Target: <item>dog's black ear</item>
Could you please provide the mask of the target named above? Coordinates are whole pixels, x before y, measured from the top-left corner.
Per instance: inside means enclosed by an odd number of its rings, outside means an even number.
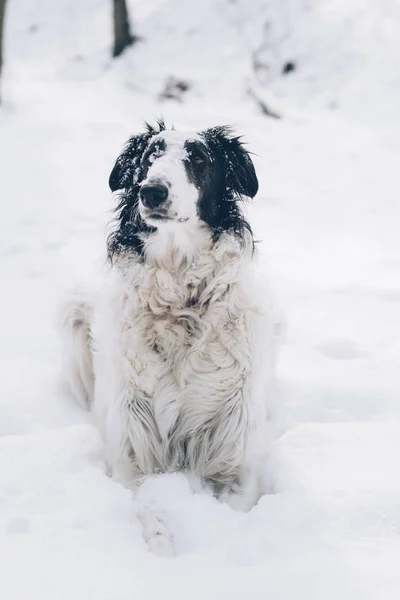
[[[145,122],[145,133],[132,136],[127,142],[123,151],[117,159],[109,177],[109,186],[112,192],[119,190],[125,189],[134,185],[139,181],[140,177],[141,160],[150,139],[155,135],[166,129],[166,127],[163,119],[157,119],[155,127]]]
[[[231,148],[232,156],[232,166],[236,180],[238,193],[254,199],[258,191],[259,184],[254,165],[249,153],[245,150],[240,142],[236,142],[237,148]],[[235,146],[235,141],[232,145]]]
[[[216,143],[221,151],[224,158],[226,177],[226,184],[236,196],[246,196],[253,198],[257,194],[258,188],[258,181],[254,166],[249,153],[244,147],[239,136],[234,136],[230,127],[215,127],[206,131],[204,135],[206,139],[209,143]]]
[[[109,186],[112,192],[130,187],[136,183],[139,177],[141,158],[147,146],[149,138],[149,134],[143,134],[141,135],[135,135],[128,140],[123,151],[117,159],[109,177]]]

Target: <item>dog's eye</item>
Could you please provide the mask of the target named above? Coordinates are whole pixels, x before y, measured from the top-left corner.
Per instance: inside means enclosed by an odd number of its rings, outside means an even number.
[[[193,163],[196,165],[203,165],[206,163],[206,159],[204,155],[201,155],[197,153],[196,154],[192,154],[191,159],[192,163]]]

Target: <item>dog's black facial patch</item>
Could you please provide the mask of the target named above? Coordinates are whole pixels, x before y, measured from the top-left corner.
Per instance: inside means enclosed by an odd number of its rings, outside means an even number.
[[[164,154],[166,149],[166,144],[164,138],[157,138],[150,142],[145,151],[142,157],[141,162],[141,174],[139,183],[145,179],[147,175],[148,170],[154,162]]]
[[[210,226],[216,240],[225,231],[231,232],[242,238],[246,231],[251,234],[250,226],[243,216],[238,204],[244,196],[254,197],[258,190],[258,183],[254,167],[249,154],[242,145],[239,138],[233,136],[228,128],[218,127],[206,131],[201,134],[204,141],[188,141],[185,145],[188,156],[186,169],[189,180],[194,183],[199,191],[199,197],[197,211],[200,218]]]
[[[199,218],[205,222],[214,229],[218,226],[218,219],[221,212],[221,205],[223,193],[224,179],[223,166],[220,158],[217,153],[213,153],[205,142],[195,140],[191,140],[185,143],[185,148],[187,152],[188,158],[185,162],[186,171],[189,181],[195,185],[199,192],[197,211]]]
[[[140,185],[144,178],[149,167],[143,164],[143,157],[148,150],[152,139],[166,128],[164,123],[161,119],[154,128],[146,123],[146,130],[143,134],[135,135],[129,139],[123,151],[117,159],[109,177],[109,184],[112,191],[120,191],[119,202],[116,208],[117,217],[115,230],[110,235],[107,241],[108,253],[110,260],[115,255],[128,252],[132,252],[143,255],[144,236],[156,230],[148,225],[140,216],[138,208]],[[150,163],[152,154],[150,153],[147,159]],[[159,152],[162,148],[162,140],[160,140]]]
[[[213,175],[216,171],[213,164],[214,159],[205,143],[203,143],[197,140],[190,140],[185,143],[185,149],[187,153],[187,158],[185,161],[185,165],[187,176],[189,181],[194,184],[199,191],[208,189]]]

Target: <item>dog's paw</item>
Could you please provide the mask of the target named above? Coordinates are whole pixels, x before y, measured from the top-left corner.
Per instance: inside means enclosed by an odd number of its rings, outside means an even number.
[[[144,539],[151,552],[156,555],[162,557],[172,557],[176,555],[173,540],[173,536],[164,522],[148,508],[143,507],[139,507],[137,513],[138,518],[142,526]]]

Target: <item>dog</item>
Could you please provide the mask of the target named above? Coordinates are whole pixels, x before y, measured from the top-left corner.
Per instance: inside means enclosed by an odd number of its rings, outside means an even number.
[[[89,406],[104,437],[106,461],[113,476],[127,485],[134,486],[144,478],[159,473],[182,472],[195,479],[216,497],[240,510],[250,510],[262,493],[263,452],[265,448],[268,423],[268,383],[273,371],[273,323],[267,309],[268,300],[257,291],[254,267],[255,246],[251,227],[243,212],[242,201],[257,194],[258,182],[252,159],[241,140],[230,128],[221,126],[189,134],[166,128],[163,121],[154,126],[146,125],[145,131],[130,138],[111,171],[109,183],[112,192],[118,193],[115,224],[108,238],[108,269],[100,288],[93,294],[77,290],[66,302],[62,312],[64,376],[72,394]]]

